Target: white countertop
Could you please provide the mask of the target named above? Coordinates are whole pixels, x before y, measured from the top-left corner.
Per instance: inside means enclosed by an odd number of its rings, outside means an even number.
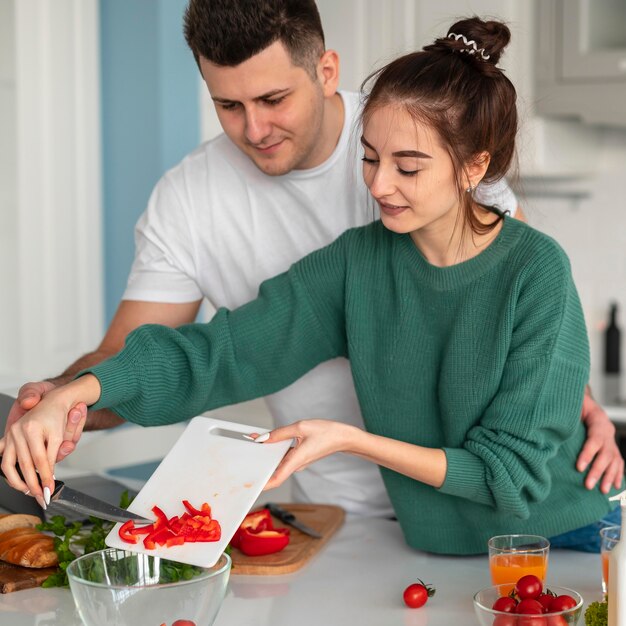
[[[284,576],[231,576],[226,598],[214,626],[345,626],[355,624],[362,626],[470,626],[478,623],[473,611],[472,596],[475,591],[490,584],[487,557],[442,557],[416,552],[405,545],[397,522],[361,518],[349,520],[314,559],[300,571]],[[0,625],[5,626],[81,626],[76,611],[69,590],[40,588],[0,595]],[[587,603],[601,598],[600,581],[600,556],[569,551],[553,551],[550,556],[548,583],[572,588],[580,592]],[[418,577],[435,586],[438,591],[423,609],[405,609],[402,600],[403,589]]]

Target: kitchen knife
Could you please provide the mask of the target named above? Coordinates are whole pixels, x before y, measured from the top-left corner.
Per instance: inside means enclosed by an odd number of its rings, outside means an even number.
[[[150,520],[136,514],[93,497],[85,493],[78,491],[66,486],[63,481],[55,480],[55,488],[51,495],[50,500],[51,503],[56,503],[86,516],[92,516],[102,519],[121,523],[131,520],[145,524],[151,524],[155,520]],[[0,467],[0,475],[4,475]],[[18,466],[18,473],[22,476]],[[0,455],[0,464],[3,458]]]
[[[322,535],[313,529],[307,526],[295,518],[297,517],[293,514],[274,503],[265,503],[264,508],[268,509],[273,516],[279,519],[283,522],[293,527],[310,536],[318,539],[322,537]]]

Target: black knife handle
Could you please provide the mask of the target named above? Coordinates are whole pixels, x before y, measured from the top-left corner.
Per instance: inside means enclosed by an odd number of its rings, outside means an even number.
[[[268,509],[272,515],[284,522],[288,524],[295,520],[295,515],[286,510],[274,503],[269,502],[264,505],[264,508]]]

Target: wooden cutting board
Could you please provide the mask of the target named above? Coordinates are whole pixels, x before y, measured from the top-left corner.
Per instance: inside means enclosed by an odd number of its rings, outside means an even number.
[[[40,586],[46,578],[57,571],[57,567],[41,568],[30,568],[9,564],[4,562],[0,562],[0,593],[8,593]]]
[[[299,521],[322,534],[322,538],[316,539],[274,518],[274,527],[288,527],[290,531],[290,542],[282,551],[269,555],[250,557],[233,548],[231,554],[233,565],[230,575],[279,575],[286,574],[296,571],[309,562],[314,555],[318,553],[331,537],[344,522],[345,514],[344,510],[338,506],[315,504],[285,503],[278,505],[294,514]]]

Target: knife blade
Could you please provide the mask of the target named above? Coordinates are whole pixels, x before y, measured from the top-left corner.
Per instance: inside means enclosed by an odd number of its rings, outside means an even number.
[[[64,482],[59,480],[55,480],[55,488],[50,497],[50,501],[63,506],[84,515],[115,522],[123,522],[131,520],[147,524],[151,524],[154,520],[148,519],[99,499],[93,497],[89,495],[66,486]],[[19,466],[15,466],[19,474],[23,478]],[[4,475],[0,467],[0,476]],[[3,458],[0,455],[0,464]]]
[[[50,502],[61,505],[79,513],[110,521],[123,523],[130,520],[144,524],[151,524],[155,521],[148,519],[99,499],[93,497],[83,492],[78,491],[67,486],[61,481],[55,480],[55,490],[51,495]]]
[[[320,533],[299,521],[294,514],[286,510],[274,503],[268,502],[263,507],[268,509],[272,515],[279,519],[283,522],[293,527],[310,536],[318,539],[322,537]]]

